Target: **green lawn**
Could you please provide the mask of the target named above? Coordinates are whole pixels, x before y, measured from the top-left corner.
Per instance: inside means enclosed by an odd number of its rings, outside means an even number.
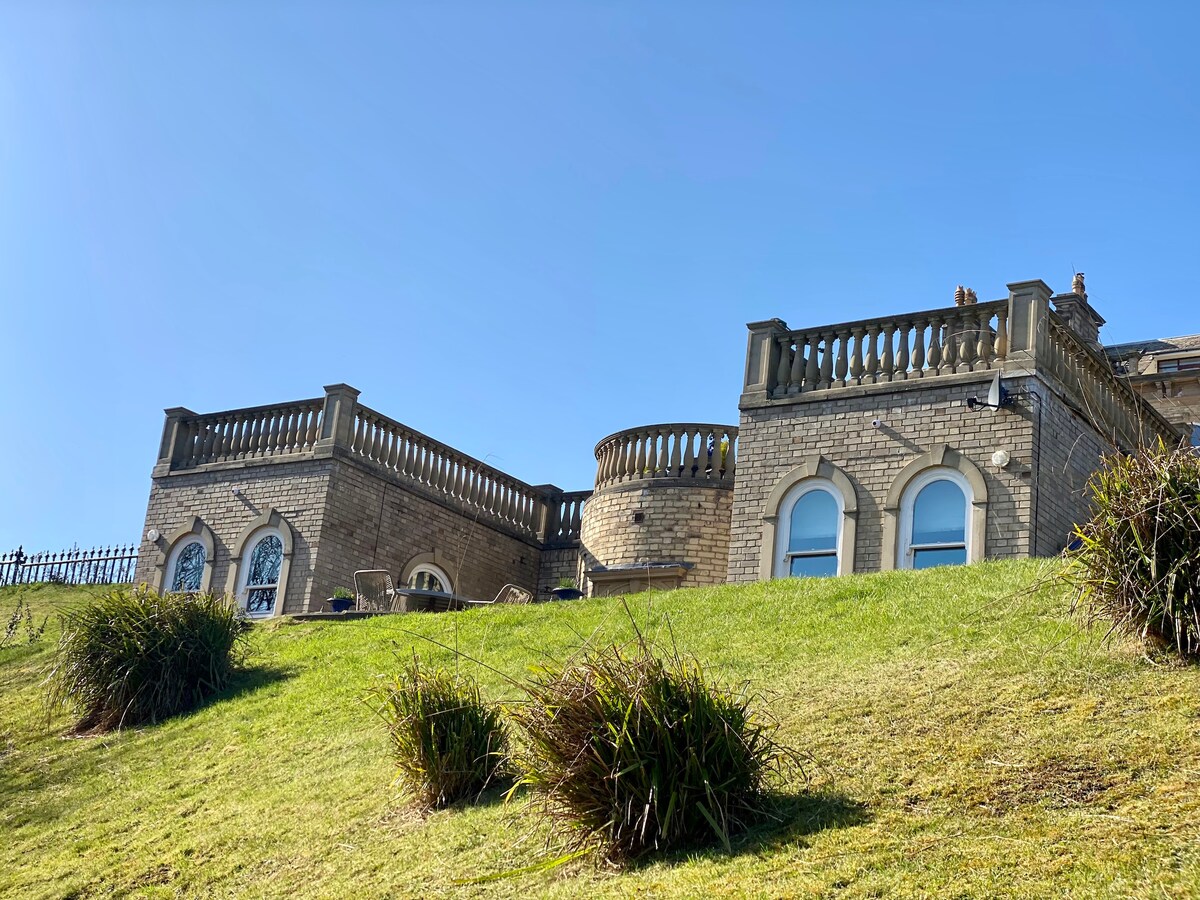
[[[1081,628],[1066,614],[1067,598],[1057,586],[1033,590],[1052,564],[1009,562],[909,573],[688,590],[630,598],[641,627],[661,633],[669,620],[676,643],[732,680],[747,680],[768,698],[789,743],[811,755],[806,781],[788,785],[790,819],[784,827],[751,834],[729,855],[717,852],[660,862],[624,872],[579,862],[545,873],[464,886],[456,882],[531,865],[547,857],[545,826],[517,800],[421,815],[407,809],[392,784],[386,737],[360,696],[374,674],[394,668],[394,649],[448,663],[450,654],[408,632],[434,638],[517,678],[545,654],[562,657],[582,640],[623,641],[632,631],[620,601],[607,599],[329,624],[274,623],[254,629],[252,669],[226,695],[196,713],[153,727],[93,738],[64,738],[70,720],[46,716],[40,683],[52,656],[53,623],[41,645],[0,650],[0,897],[205,897],[546,896],[550,897],[839,896],[1193,896],[1200,887],[1200,670],[1146,658],[1135,648]],[[45,613],[85,599],[89,590],[41,586],[0,590],[0,614],[5,618],[20,594]],[[497,674],[479,669],[488,695],[506,700],[516,693]]]

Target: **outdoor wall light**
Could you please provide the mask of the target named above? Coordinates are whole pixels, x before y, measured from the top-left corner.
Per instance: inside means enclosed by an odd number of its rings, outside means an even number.
[[[1005,468],[1009,463],[1011,459],[1010,454],[1004,450],[997,450],[992,455],[991,460],[994,466],[1000,469]]]
[[[150,528],[146,534],[147,539],[151,542],[157,542],[161,536],[160,532],[155,528]]]

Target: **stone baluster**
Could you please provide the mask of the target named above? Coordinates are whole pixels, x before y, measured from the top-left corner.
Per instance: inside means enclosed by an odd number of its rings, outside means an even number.
[[[965,311],[959,315],[959,328],[958,365],[955,371],[972,371],[977,338],[974,327],[975,316],[968,316]]]
[[[833,351],[835,335],[833,332],[826,332],[821,337],[824,349],[821,360],[818,389],[828,389],[832,386],[833,370]]]
[[[837,337],[838,351],[836,361],[835,374],[835,384],[840,387],[844,386],[848,383],[847,379],[848,373],[848,362],[847,358],[848,352],[847,345],[849,341],[849,337],[848,333],[844,332]]]
[[[863,343],[865,339],[865,331],[861,327],[857,327],[852,330],[853,349],[850,360],[850,380],[855,384],[861,384],[863,373]]]
[[[953,374],[956,370],[958,337],[953,331],[955,319],[951,317],[947,317],[942,337],[942,363],[938,374]]]
[[[929,316],[929,349],[924,358],[929,361],[929,372],[932,377],[942,373],[942,348],[940,343],[942,334],[942,320],[940,316]]]
[[[897,356],[895,365],[894,380],[907,380],[910,361],[910,334],[912,323],[904,321],[899,324],[897,343]]]
[[[786,395],[788,388],[792,363],[791,350],[792,341],[790,335],[785,334],[778,337],[780,348],[779,361],[776,376],[776,384],[772,392],[772,396],[779,397]]]
[[[819,333],[812,332],[807,337],[807,358],[804,376],[804,390],[811,391],[816,389],[819,376],[819,364],[818,359],[820,340]]]
[[[864,372],[863,383],[872,384],[879,380],[879,364],[878,345],[879,329],[877,325],[872,324],[867,327],[867,347],[864,357]]]
[[[646,444],[644,436],[645,432],[638,432],[634,439],[636,442],[636,456],[635,454],[633,478],[641,478],[646,466]]]
[[[656,430],[656,440],[658,452],[657,462],[655,468],[655,476],[663,476],[669,474],[669,454],[670,432],[664,429],[660,428]]]
[[[990,368],[990,364],[992,352],[992,343],[993,333],[990,326],[991,315],[987,313],[981,313],[978,318],[979,335],[976,350],[976,370],[982,370]]]
[[[671,432],[672,444],[671,456],[669,464],[668,475],[678,478],[682,471],[682,449],[681,445],[684,435],[684,431],[676,429]]]
[[[800,392],[802,384],[805,361],[804,356],[805,343],[803,336],[796,336],[795,341],[795,347],[791,357],[791,364],[787,379],[786,394],[794,394]]]
[[[683,470],[681,472],[681,476],[686,477],[692,477],[695,473],[697,465],[695,446],[695,436],[689,429],[684,432],[686,440],[684,456]]]
[[[1008,312],[1007,308],[1001,308],[997,314],[997,323],[995,347],[995,354],[997,361],[1001,363],[1007,359],[1008,349]]]
[[[924,378],[925,356],[925,348],[924,331],[927,323],[925,319],[919,318],[913,321],[912,344],[912,351],[910,371],[907,377],[914,378]]]
[[[883,325],[883,347],[880,365],[881,369],[878,381],[887,382],[892,381],[895,375],[895,363],[893,347],[896,328],[895,323],[888,322]]]

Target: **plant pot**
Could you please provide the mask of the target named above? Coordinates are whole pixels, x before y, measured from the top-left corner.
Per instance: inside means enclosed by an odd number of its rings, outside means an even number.
[[[571,600],[583,597],[583,592],[577,588],[571,587],[553,588],[550,593],[557,600]]]
[[[353,606],[355,602],[353,598],[332,598],[329,600],[333,612],[338,613],[344,612],[348,610]]]

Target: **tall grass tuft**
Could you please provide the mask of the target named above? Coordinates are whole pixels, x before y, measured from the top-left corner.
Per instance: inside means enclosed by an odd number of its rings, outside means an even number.
[[[417,804],[428,809],[445,807],[459,801],[473,799],[502,777],[508,748],[507,733],[499,710],[483,701],[477,681],[468,675],[424,668],[416,655],[403,672],[372,687],[370,698],[388,728],[397,769],[397,781],[410,792]]]
[[[244,652],[244,637],[250,626],[228,599],[212,594],[158,594],[144,585],[137,588],[119,587],[64,615],[62,633],[50,679],[49,704],[71,708],[81,716],[77,730],[109,730],[128,725],[152,723],[195,707],[225,687]]]
[[[1128,631],[1155,645],[1171,648],[1185,658],[1200,658],[1200,455],[1191,449],[1168,449],[1161,444],[1132,456],[1112,455],[1088,482],[1093,509],[1091,520],[1076,529],[1078,549],[1067,552],[1063,575],[1075,590],[1075,604],[1091,617],[1111,621],[1117,629]]]
[[[562,666],[539,669],[525,685],[531,703],[513,711],[526,736],[526,745],[517,758],[520,784],[532,789],[534,803],[542,807],[574,849],[595,846],[612,861],[634,860],[647,854],[720,844],[729,849],[732,836],[771,815],[767,784],[796,761],[796,755],[776,742],[777,725],[755,709],[746,690],[730,691],[715,684],[699,664],[673,653],[660,657],[649,644],[641,640],[631,649],[585,650]]]

